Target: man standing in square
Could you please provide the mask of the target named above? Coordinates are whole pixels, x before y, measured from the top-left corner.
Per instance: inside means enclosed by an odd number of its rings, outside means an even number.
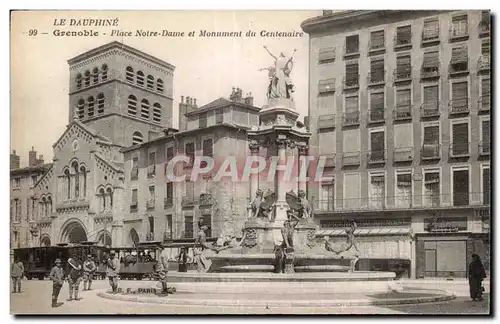
[[[72,301],[73,299],[77,301],[82,299],[78,297],[79,287],[79,285],[82,279],[83,274],[82,273],[82,268],[81,264],[77,261],[76,257],[68,259],[69,271],[68,275],[69,291],[69,297],[68,301]],[[74,294],[74,299],[73,297]]]
[[[11,275],[13,283],[13,293],[20,293],[21,291],[21,282],[24,275],[24,266],[22,262],[20,261],[18,257],[16,257],[14,263],[12,264],[11,271]]]
[[[83,291],[90,290],[91,290],[91,286],[94,273],[96,270],[96,266],[93,260],[93,256],[89,254],[86,261],[84,262],[83,266],[84,276],[83,274],[84,284]]]
[[[52,280],[53,284],[52,303],[52,307],[58,307],[62,305],[63,303],[59,303],[57,302],[58,296],[63,285],[64,279],[64,272],[62,268],[61,262],[60,258],[55,260],[55,265],[52,269],[48,277]]]
[[[106,266],[106,274],[109,280],[110,285],[112,289],[112,293],[115,294],[118,292],[118,276],[120,269],[120,263],[118,258],[116,258],[115,251],[111,249],[110,254],[110,255],[107,261]]]

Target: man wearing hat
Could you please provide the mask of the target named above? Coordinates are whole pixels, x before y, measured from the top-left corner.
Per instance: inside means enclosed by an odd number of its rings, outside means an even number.
[[[76,257],[68,259],[68,274],[69,292],[69,296],[68,301],[76,300],[77,301],[81,299],[78,296],[79,289],[79,285],[82,279],[83,274],[82,271],[82,265],[78,262]],[[74,294],[74,299],[73,297]]]
[[[161,282],[162,288],[161,295],[168,295],[167,286],[168,261],[168,256],[169,258],[167,246],[166,244],[162,244],[162,251],[160,255],[159,260],[157,264],[156,271],[159,278],[160,284]]]
[[[59,303],[57,302],[58,296],[63,285],[64,279],[64,272],[62,268],[61,260],[59,258],[55,260],[55,265],[52,269],[48,277],[52,280],[53,284],[52,303],[52,307],[58,307],[62,305],[63,303]]]
[[[110,250],[110,255],[107,261],[106,266],[106,274],[109,280],[110,285],[112,289],[112,293],[115,294],[118,292],[118,276],[120,269],[120,263],[118,259],[114,250]]]
[[[24,266],[22,262],[20,261],[18,257],[15,257],[15,262],[12,264],[11,269],[11,275],[13,283],[13,293],[21,293],[21,281],[24,275]]]
[[[89,254],[86,261],[85,261],[83,265],[83,269],[84,275],[83,273],[84,284],[83,291],[90,290],[91,290],[91,287],[93,276],[96,270],[96,266],[93,260],[93,258],[91,254]]]

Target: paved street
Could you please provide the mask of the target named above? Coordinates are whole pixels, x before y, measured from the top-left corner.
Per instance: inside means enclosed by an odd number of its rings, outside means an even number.
[[[427,280],[423,281],[413,280],[402,281],[405,287],[448,290],[456,294],[458,298],[447,302],[413,305],[386,306],[378,307],[371,306],[355,307],[320,308],[313,309],[304,307],[267,309],[263,307],[222,307],[163,305],[133,303],[100,298],[96,294],[97,290],[107,288],[107,281],[94,281],[93,291],[81,293],[82,300],[68,302],[68,287],[66,283],[61,291],[60,300],[65,304],[58,308],[50,308],[52,287],[50,281],[30,280],[32,281],[23,281],[23,292],[19,294],[11,294],[11,314],[18,314],[163,314],[277,314],[406,314],[457,314],[461,313],[476,314],[487,314],[489,310],[488,304],[489,284],[485,284],[486,291],[485,300],[481,302],[472,302],[468,296],[468,286],[466,281]],[[151,286],[153,282],[144,281],[145,286]],[[127,281],[121,281],[122,287],[127,287]]]

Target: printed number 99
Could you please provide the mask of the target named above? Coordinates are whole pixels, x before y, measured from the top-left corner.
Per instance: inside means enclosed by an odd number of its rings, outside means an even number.
[[[36,36],[38,32],[36,29],[31,29],[30,31],[29,29],[28,35],[31,36]]]

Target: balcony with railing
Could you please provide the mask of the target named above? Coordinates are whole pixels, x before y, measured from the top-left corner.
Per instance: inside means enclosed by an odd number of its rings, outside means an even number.
[[[381,123],[385,122],[385,109],[383,108],[376,108],[374,109],[370,109],[367,118],[368,116],[368,123]]]
[[[358,150],[358,152],[344,152],[342,156],[342,165],[345,166],[359,166],[361,161],[361,154]]]
[[[412,72],[411,67],[406,67],[402,68],[396,68],[393,73],[394,77],[394,81],[395,83],[410,82],[412,81]]]
[[[367,153],[368,157],[367,162],[368,160],[368,164],[384,164],[386,161],[386,150],[381,150],[377,149],[379,150],[371,150]]]
[[[469,73],[469,67],[468,58],[458,61],[454,61],[450,62],[449,67],[449,75],[452,76],[461,76]]]
[[[434,64],[436,65],[428,65],[426,66],[422,65],[420,73],[421,79],[425,80],[426,79],[430,79],[439,78],[440,76],[440,65],[438,64]]]
[[[130,176],[132,181],[133,180],[138,180],[138,176],[139,172],[138,168],[133,168],[131,171]]]
[[[165,197],[164,200],[164,207],[165,209],[170,207],[173,206],[173,197],[169,196],[171,197]]]
[[[424,29],[422,30],[421,37],[421,45],[424,46],[429,46],[436,45],[440,43],[440,35],[439,28],[434,28],[426,29],[424,25]]]
[[[489,72],[491,68],[490,66],[490,62],[491,60],[489,55],[481,55],[479,59],[478,60],[478,67],[477,65],[478,72]]]
[[[147,178],[154,178],[155,176],[155,165],[149,165],[147,169]]]
[[[457,98],[459,99],[454,99],[449,101],[449,114],[451,115],[468,114],[469,112],[469,98]]]
[[[147,210],[154,210],[155,208],[155,199],[153,198],[146,200],[146,204]]]
[[[360,53],[359,46],[359,41],[358,43],[352,42],[354,43],[349,43],[344,45],[343,52],[344,59],[352,59],[358,57],[359,57]]]
[[[424,102],[421,106],[421,118],[426,118],[439,117],[440,115],[440,107],[439,102],[435,101],[437,102]]]
[[[408,121],[412,119],[412,105],[408,104],[397,104],[394,111],[393,112],[393,117],[394,121]]]
[[[491,107],[491,96],[489,95],[484,95],[486,96],[481,96],[478,101],[478,105],[479,111],[490,111]]]
[[[458,143],[450,143],[450,157],[452,158],[456,158],[469,157],[470,155],[470,143],[456,142]]]
[[[324,129],[328,129],[336,127],[335,126],[335,114],[328,114],[326,115],[322,115],[318,117],[318,130]]]
[[[414,153],[414,149],[411,147],[402,147],[400,148],[394,148],[393,155],[393,162],[397,163],[404,162],[409,162],[413,161]]]
[[[327,48],[322,48],[319,50],[318,57],[318,62],[321,64],[325,63],[329,63],[335,61],[336,55],[336,48],[334,47],[331,47]]]
[[[359,87],[359,74],[356,76],[343,77],[343,89],[346,90],[351,90],[358,89]]]
[[[358,111],[351,111],[353,112],[349,112],[343,113],[342,124],[344,126],[355,126],[360,124],[360,112]]]
[[[382,85],[385,84],[385,75],[386,71],[385,70],[383,71],[378,71],[370,72],[367,77],[367,85],[370,86]]]
[[[412,47],[412,39],[413,33],[397,33],[394,37],[394,47],[395,51],[400,50],[407,49],[411,49]]]
[[[491,143],[488,141],[483,141],[479,143],[479,154],[483,156],[490,155]]]
[[[325,162],[324,167],[335,167],[336,163],[335,158],[336,160],[336,154],[334,153],[330,153],[332,154],[320,154],[319,156],[319,160],[324,160]]]
[[[440,159],[441,155],[441,148],[439,144],[425,144],[422,146],[421,155],[421,159],[424,160],[429,160]]]

